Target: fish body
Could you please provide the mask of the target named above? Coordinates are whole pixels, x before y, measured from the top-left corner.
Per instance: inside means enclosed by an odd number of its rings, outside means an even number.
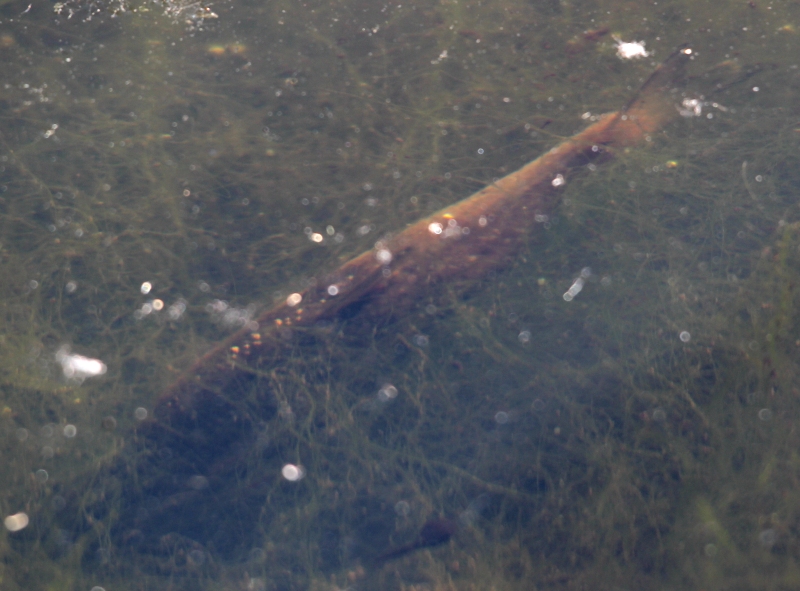
[[[682,81],[684,68],[691,55],[691,50],[679,47],[647,80],[633,99],[620,111],[605,116],[518,170],[496,181],[469,197],[437,212],[378,242],[374,248],[350,260],[303,291],[292,294],[282,303],[265,311],[257,318],[258,330],[247,327],[229,337],[200,358],[159,396],[153,420],[171,428],[185,424],[188,416],[196,416],[198,407],[209,402],[219,403],[218,396],[258,358],[268,359],[276,346],[276,333],[299,327],[310,327],[324,320],[334,319],[348,309],[382,318],[399,315],[411,309],[422,293],[446,284],[472,284],[493,270],[509,264],[543,215],[549,215],[558,203],[565,184],[579,171],[589,164],[612,156],[614,151],[638,144],[679,116],[674,93]]]
[[[397,559],[401,557],[421,549],[439,546],[448,542],[458,529],[458,525],[455,521],[444,518],[438,518],[427,521],[422,527],[415,540],[407,544],[388,551],[376,557],[373,561],[375,565],[380,565],[388,561]]]

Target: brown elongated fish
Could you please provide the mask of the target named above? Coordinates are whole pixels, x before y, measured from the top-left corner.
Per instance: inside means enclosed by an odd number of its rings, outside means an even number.
[[[609,114],[530,163],[463,200],[437,212],[376,244],[374,249],[357,256],[304,291],[290,295],[285,302],[262,313],[257,320],[260,329],[243,328],[202,356],[158,398],[154,420],[171,430],[214,428],[232,416],[242,419],[233,401],[221,396],[232,381],[248,372],[248,366],[260,357],[267,358],[275,340],[275,329],[312,326],[321,320],[334,319],[349,307],[377,316],[398,315],[410,309],[421,292],[448,282],[473,281],[513,260],[524,237],[537,228],[536,215],[549,214],[558,203],[564,184],[585,165],[611,155],[614,150],[635,145],[679,115],[676,94],[692,51],[682,46],[657,68],[634,97],[621,111]],[[203,412],[202,407],[210,403],[214,411]]]
[[[435,518],[425,522],[414,540],[404,545],[394,548],[383,553],[374,558],[372,562],[372,566],[379,566],[389,561],[397,559],[422,549],[440,546],[448,542],[451,538],[458,530],[458,522],[444,518]]]

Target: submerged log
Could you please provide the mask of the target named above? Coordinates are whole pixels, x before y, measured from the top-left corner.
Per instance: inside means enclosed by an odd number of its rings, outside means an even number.
[[[569,138],[532,162],[461,201],[443,209],[376,243],[375,248],[352,259],[302,292],[291,294],[284,303],[267,310],[257,318],[258,328],[246,327],[226,339],[200,358],[158,398],[155,419],[167,424],[175,422],[182,424],[205,392],[224,391],[228,382],[247,370],[248,363],[271,348],[277,330],[312,326],[323,320],[335,319],[348,309],[376,317],[396,316],[409,310],[425,290],[451,282],[475,282],[492,270],[504,267],[511,262],[528,236],[539,227],[535,217],[549,214],[558,203],[565,184],[589,164],[613,155],[614,151],[640,143],[678,116],[676,93],[680,86],[692,50],[682,46],[653,72],[630,102],[618,112],[606,115],[583,131]]]

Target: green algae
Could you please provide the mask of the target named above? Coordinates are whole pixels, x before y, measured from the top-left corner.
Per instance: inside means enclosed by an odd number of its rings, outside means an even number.
[[[3,515],[25,510],[33,519],[28,529],[1,537],[3,585],[13,589],[63,588],[452,589],[793,588],[796,584],[798,471],[795,288],[798,266],[795,76],[790,59],[797,46],[792,9],[735,7],[715,15],[680,3],[626,10],[600,3],[474,4],[451,2],[398,5],[274,3],[214,6],[219,19],[179,23],[154,6],[121,14],[57,20],[48,7],[2,4],[9,35],[4,51],[0,161],[0,383],[3,396]],[[713,119],[687,119],[567,186],[563,207],[513,264],[477,285],[455,286],[408,317],[366,327],[357,317],[288,340],[277,364],[259,364],[251,401],[267,409],[241,451],[233,480],[202,489],[158,498],[148,482],[173,476],[148,473],[150,456],[165,450],[136,448],[136,407],[148,408],[179,371],[230,330],[205,307],[216,298],[237,307],[264,306],[370,246],[379,237],[459,199],[534,157],[584,125],[581,114],[613,111],[627,100],[654,62],[620,62],[609,37],[572,47],[585,31],[606,26],[626,40],[645,38],[658,57],[688,38],[698,50],[696,89],[737,81],[752,63],[763,62],[761,73],[712,97],[728,111],[706,106]],[[466,525],[449,544],[375,571],[367,567],[369,557],[410,539],[430,516],[457,517],[471,508]],[[203,524],[201,536],[178,530],[152,545],[138,543],[136,512],[167,515],[167,506]],[[63,380],[53,354],[63,344],[108,363],[108,375],[77,384]],[[569,305],[561,297],[584,267],[592,267],[591,281]],[[293,484],[279,477],[284,463],[302,464],[306,478]],[[135,317],[154,298],[164,301],[165,310]],[[398,390],[393,401],[377,397],[389,382]],[[68,422],[79,429],[74,441],[60,435]],[[181,301],[187,311],[170,319],[169,307]],[[50,475],[43,484],[32,475],[40,468]],[[188,482],[195,474],[188,469],[174,476]]]

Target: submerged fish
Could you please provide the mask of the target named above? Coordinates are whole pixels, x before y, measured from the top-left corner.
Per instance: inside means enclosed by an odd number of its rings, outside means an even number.
[[[276,344],[275,331],[308,326],[355,311],[381,318],[398,315],[410,310],[426,290],[447,283],[473,283],[492,270],[507,265],[537,225],[536,217],[549,214],[558,203],[564,186],[574,174],[591,163],[613,155],[614,150],[635,145],[679,115],[674,94],[682,82],[684,67],[691,57],[691,50],[682,46],[657,68],[630,102],[620,111],[607,115],[528,164],[461,201],[439,211],[378,242],[373,249],[355,257],[302,292],[291,294],[283,303],[265,311],[257,319],[259,329],[243,328],[202,356],[158,398],[154,419],[168,429],[219,427],[226,418],[225,406],[241,421],[241,415],[227,394],[224,401],[219,393],[228,391],[230,383],[252,372],[262,359],[268,359]],[[205,414],[211,419],[207,426],[197,417]],[[202,407],[210,402],[214,410],[204,413]]]
[[[415,540],[411,542],[388,551],[376,557],[373,561],[373,565],[378,566],[388,561],[396,559],[418,550],[425,548],[429,548],[438,546],[448,542],[458,529],[458,525],[455,521],[444,518],[436,518],[428,521],[423,525]]]

